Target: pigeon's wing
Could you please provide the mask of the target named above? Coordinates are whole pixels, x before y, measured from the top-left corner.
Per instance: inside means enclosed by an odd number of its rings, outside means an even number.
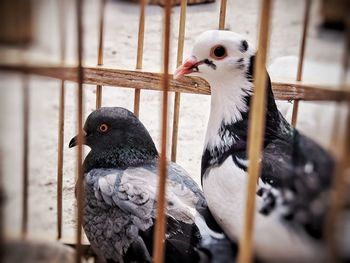
[[[135,246],[130,246],[131,252],[127,250],[126,257],[128,258],[137,254],[151,254],[152,250],[153,236],[154,226],[156,218],[156,208],[158,189],[158,169],[155,164],[142,167],[131,167],[121,172],[111,169],[106,171],[103,176],[100,175],[94,186],[95,196],[106,205],[113,209],[120,209],[131,220],[137,231],[136,232],[140,238]],[[166,212],[167,221],[166,236],[166,262],[197,262],[199,258],[196,248],[200,242],[201,236],[198,228],[195,223],[196,209],[196,205],[202,196],[196,197],[196,191],[193,192],[186,183],[188,179],[182,178],[181,174],[175,176],[175,170],[170,169],[171,178],[177,177],[176,181],[168,178],[167,183],[166,199],[167,203]],[[147,253],[141,251],[147,248]]]
[[[186,198],[186,200],[192,202],[197,212],[195,216],[195,223],[199,230],[201,238],[201,241],[197,248],[198,253],[200,257],[200,262],[222,263],[231,262],[235,262],[238,250],[237,243],[231,240],[227,237],[210,212],[203,194],[197,183],[193,179],[183,168],[175,163],[170,162],[168,168],[168,179],[190,190],[190,192],[194,194],[195,199],[191,198]]]
[[[260,212],[264,214],[268,214],[272,211],[279,210],[283,218],[304,230],[311,236],[315,238],[322,238],[323,232],[323,225],[327,209],[328,201],[328,191],[330,186],[334,162],[330,155],[312,140],[296,132],[293,138],[293,141],[289,141],[277,139],[268,144],[264,149],[262,163],[262,170],[261,179],[268,187],[259,189],[258,194],[262,196],[263,202]]]

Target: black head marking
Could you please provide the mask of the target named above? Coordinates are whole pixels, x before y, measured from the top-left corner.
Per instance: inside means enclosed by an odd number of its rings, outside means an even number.
[[[205,58],[204,63],[213,69],[216,70],[217,67],[215,63],[212,61],[208,59],[206,59]]]
[[[244,60],[245,59],[241,58],[237,60],[237,63],[238,69],[243,70],[245,66],[244,64]]]
[[[247,51],[249,46],[247,41],[246,40],[242,40],[241,43],[240,47],[240,51],[243,53]]]

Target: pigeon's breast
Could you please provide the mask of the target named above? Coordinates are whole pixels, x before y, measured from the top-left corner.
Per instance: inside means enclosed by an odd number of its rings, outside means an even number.
[[[218,223],[232,240],[236,241],[241,237],[244,226],[244,219],[246,199],[246,192],[248,175],[234,163],[232,157],[228,157],[220,166],[210,168],[203,182],[203,190],[209,207]],[[296,260],[303,262],[322,262],[323,253],[319,250],[319,246],[311,241],[301,236],[286,225],[283,224],[276,213],[272,213],[267,216],[262,215],[256,209],[255,214],[254,239],[254,249],[259,257],[270,262],[280,262],[287,259]],[[256,198],[256,208],[261,207],[262,203],[262,199],[258,196]]]
[[[210,168],[203,182],[203,191],[209,207],[218,223],[219,223],[229,237],[233,240],[235,240],[243,226],[243,221],[241,218],[244,212],[244,208],[246,187],[246,180],[247,178],[244,171],[234,164],[232,157],[228,157],[221,165]]]

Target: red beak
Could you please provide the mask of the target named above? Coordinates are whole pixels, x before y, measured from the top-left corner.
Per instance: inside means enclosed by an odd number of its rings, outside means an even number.
[[[177,79],[182,76],[198,71],[197,65],[198,67],[199,63],[196,57],[194,56],[192,56],[186,60],[182,65],[177,68],[174,74],[174,79]]]

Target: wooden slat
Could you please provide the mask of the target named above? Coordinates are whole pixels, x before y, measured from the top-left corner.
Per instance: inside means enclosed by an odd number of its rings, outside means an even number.
[[[291,124],[294,127],[296,127],[298,112],[299,108],[299,104],[300,100],[299,99],[295,99],[293,105],[292,113]]]
[[[303,24],[303,28],[301,42],[299,56],[298,66],[297,71],[297,75],[296,79],[297,81],[301,81],[302,79],[303,67],[304,63],[305,49],[306,45],[306,41],[308,30],[310,14],[311,6],[311,0],[305,0],[305,7]]]
[[[344,121],[339,113],[335,115],[332,138],[333,153],[336,158],[336,167],[334,173],[333,186],[334,192],[331,198],[331,206],[328,212],[326,222],[324,228],[325,229],[329,255],[328,262],[340,262],[338,242],[337,241],[337,231],[339,228],[339,223],[343,223],[339,219],[346,200],[346,195],[349,185],[348,178],[350,178],[350,162],[349,164],[350,156],[350,104],[348,101],[347,106],[347,114],[345,117],[345,130],[343,134],[341,128],[341,121]],[[340,90],[349,90],[349,87],[345,87],[347,71],[348,72],[350,56],[350,18],[348,18],[346,22],[346,30],[343,60],[342,63],[342,70]],[[341,105],[338,105],[338,110],[342,110]]]
[[[263,0],[261,8],[260,27],[258,46],[258,50],[256,58],[256,62],[254,68],[254,93],[252,100],[251,109],[249,113],[248,148],[248,160],[249,158],[247,192],[245,210],[243,234],[240,239],[238,261],[240,263],[248,263],[252,261],[253,241],[253,235],[255,211],[256,186],[261,172],[261,164],[260,160],[264,136],[266,113],[266,80],[267,76],[265,68],[268,45],[269,29],[269,21],[271,12],[271,0]]]
[[[57,160],[57,239],[60,239],[62,236],[62,202],[63,180],[63,165],[64,133],[64,122],[65,100],[65,85],[64,80],[61,80],[60,86],[59,103],[58,143]],[[58,3],[59,16],[60,28],[59,26],[60,36],[60,61],[63,65],[65,63],[66,51],[66,21],[65,17],[66,13],[66,9],[65,0],[60,0]]]
[[[161,90],[161,83],[162,73],[157,73],[115,69],[95,67],[83,67],[84,78],[83,81],[86,84],[110,86],[130,88],[136,88],[150,90]],[[347,85],[344,90],[337,90],[330,86],[314,85],[298,83],[292,81],[287,83],[281,82],[273,82],[272,87],[276,100],[294,100],[296,99],[308,101],[350,101],[350,93]],[[77,70],[75,67],[63,66],[33,66],[0,64],[0,70],[28,73],[41,76],[70,81],[77,82]],[[173,80],[170,74],[169,91],[196,94],[210,95],[210,89],[208,83],[202,79],[193,77],[185,77],[180,80]]]
[[[180,105],[181,93],[177,92],[175,93],[174,104],[173,123],[172,138],[171,161],[176,162],[177,149],[178,135],[179,120],[180,110]],[[180,20],[179,27],[178,47],[177,54],[177,67],[178,67],[182,64],[183,58],[184,40],[185,36],[185,32],[186,12],[187,0],[181,0]]]
[[[142,70],[143,52],[144,40],[145,20],[145,12],[146,0],[140,0],[140,12],[139,23],[138,36],[137,53],[136,70]],[[141,89],[135,89],[134,98],[134,114],[138,117],[139,117],[140,103],[141,93]]]
[[[100,4],[99,23],[99,35],[98,54],[98,58],[97,65],[101,66],[102,64],[103,66],[103,58],[104,38],[104,28],[105,12],[106,0],[100,0]],[[102,87],[101,85],[97,85],[96,88],[96,107],[97,109],[101,107],[102,103]]]
[[[83,53],[83,27],[82,23],[83,19],[83,0],[77,0],[77,44],[78,42],[77,49],[78,56],[77,77],[78,86],[77,93],[77,118],[78,126],[77,155],[77,181],[76,185],[77,201],[77,211],[76,215],[77,219],[76,242],[76,263],[80,263],[82,259],[83,252],[82,241],[82,233],[83,211],[83,201],[84,197],[83,180],[83,169],[82,165],[83,161],[83,82],[84,74],[82,65]]]
[[[221,0],[220,8],[219,25],[219,30],[224,30],[225,28],[226,13],[227,1],[228,0]]]
[[[22,213],[21,232],[22,238],[26,238],[28,230],[28,205],[29,197],[28,199],[29,181],[29,113],[29,108],[30,110],[29,103],[30,103],[29,98],[29,76],[26,74],[24,74],[22,80],[23,89],[22,87],[23,96],[22,101],[23,113],[22,111],[23,117],[23,136],[22,159]]]
[[[57,174],[57,239],[60,239],[62,236],[62,202],[63,182],[63,163],[64,155],[63,157],[64,143],[64,126],[65,92],[65,84],[63,79],[60,86],[59,105],[59,112],[58,135],[58,139]]]
[[[4,235],[5,231],[4,217],[5,213],[5,195],[4,190],[5,192],[3,181],[4,183],[3,170],[3,151],[1,147],[0,152],[0,247],[2,248],[4,247],[5,237]],[[4,251],[0,251],[0,263],[2,263],[6,260],[5,259],[3,255]]]
[[[311,0],[305,0],[305,5],[304,18],[302,35],[300,48],[298,65],[297,72],[296,80],[301,82],[302,78],[302,74],[304,62],[305,49],[306,45],[306,41],[308,29],[309,21],[311,6]],[[296,128],[299,105],[299,100],[295,100],[293,106],[292,118],[291,123],[294,128],[295,126]]]
[[[154,233],[153,254],[153,263],[162,263],[164,260],[164,243],[166,223],[165,210],[166,202],[165,198],[166,188],[167,166],[167,137],[168,115],[168,101],[169,79],[169,70],[170,48],[171,13],[171,0],[166,0],[164,8],[164,21],[163,26],[164,30],[163,63],[163,70],[162,85],[163,93],[162,110],[161,137],[162,135],[161,144],[161,149],[159,163],[159,183],[157,205],[157,211],[156,224]]]

